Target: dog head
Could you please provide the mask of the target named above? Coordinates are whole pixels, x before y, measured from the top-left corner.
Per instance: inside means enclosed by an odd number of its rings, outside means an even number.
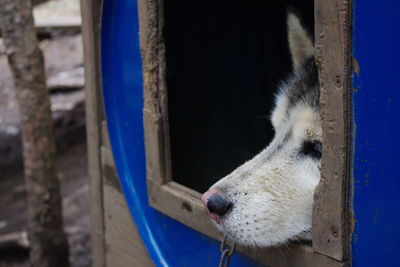
[[[289,46],[293,64],[293,72],[287,80],[281,83],[271,118],[275,133],[274,139],[263,151],[212,186],[202,197],[202,201],[208,208],[210,217],[215,223],[219,230],[239,244],[263,247],[277,245],[296,238],[307,236],[311,230],[311,221],[314,190],[320,179],[320,162],[322,150],[322,131],[319,110],[319,87],[317,69],[313,57],[314,51],[313,42],[295,14],[289,13],[287,18]]]

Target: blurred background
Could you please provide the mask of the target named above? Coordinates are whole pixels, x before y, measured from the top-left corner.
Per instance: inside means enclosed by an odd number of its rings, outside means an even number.
[[[48,88],[50,92],[51,104],[57,149],[57,173],[60,180],[63,200],[64,226],[67,234],[70,247],[70,258],[71,266],[91,266],[90,249],[88,198],[88,190],[86,168],[85,120],[84,107],[84,76],[81,27],[80,0],[32,0],[34,7],[34,17],[41,48],[44,54]],[[29,266],[29,242],[27,238],[26,196],[22,166],[21,136],[19,122],[19,115],[13,82],[13,78],[8,64],[3,42],[0,36],[0,267],[23,266]]]

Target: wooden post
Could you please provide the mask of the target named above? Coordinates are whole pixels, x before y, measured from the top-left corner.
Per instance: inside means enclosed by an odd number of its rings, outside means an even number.
[[[99,49],[100,23],[102,0],[81,0],[82,27],[85,73],[85,92],[86,120],[88,160],[89,195],[90,203],[91,233],[93,266],[98,267],[106,267],[105,228],[104,224],[103,179],[101,169],[101,162],[100,151],[102,134],[101,131],[101,122],[103,118],[103,110],[101,98],[101,78]]]
[[[332,0],[316,0],[315,5],[315,37],[316,59],[319,71],[320,91],[320,101],[323,135],[323,151],[321,165],[321,180],[315,191],[313,215],[313,250],[339,261],[350,261],[350,224],[351,220],[350,205],[350,197],[351,141],[351,22],[352,1]]]
[[[39,48],[33,21],[31,0],[0,0],[0,22],[9,63],[13,73],[18,102],[20,111],[23,147],[24,168],[27,192],[28,218],[28,235],[30,242],[30,257],[31,265],[35,267],[61,267],[68,266],[68,243],[63,228],[61,199],[59,185],[55,169],[55,148],[50,105],[45,76],[43,57]]]

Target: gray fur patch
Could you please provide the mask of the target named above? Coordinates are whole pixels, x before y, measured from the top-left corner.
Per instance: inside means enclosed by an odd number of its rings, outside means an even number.
[[[289,78],[280,85],[281,93],[285,94],[289,100],[289,105],[286,112],[290,112],[292,108],[296,106],[297,104],[302,103],[313,108],[317,111],[319,111],[319,96],[320,94],[319,89],[318,70],[314,58],[310,58],[298,71],[293,72]]]

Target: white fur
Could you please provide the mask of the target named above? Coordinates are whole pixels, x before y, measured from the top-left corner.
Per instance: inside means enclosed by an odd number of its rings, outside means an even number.
[[[277,245],[306,234],[310,232],[314,190],[320,179],[320,160],[300,154],[301,146],[307,141],[317,141],[322,142],[322,133],[320,117],[318,112],[301,101],[289,109],[289,101],[286,90],[280,90],[280,94],[276,98],[276,104],[271,118],[275,131],[275,136],[269,146],[251,160],[247,162],[219,181],[210,188],[214,190],[220,190],[233,204],[232,210],[221,218],[220,224],[216,224],[219,230],[240,244],[265,247]],[[298,67],[312,54],[309,48],[312,43],[296,16],[289,14],[288,19],[290,46],[294,65]]]
[[[278,128],[275,138],[268,147],[254,158],[241,166],[229,175],[223,178],[212,187],[222,191],[234,204],[231,212],[222,218],[221,223],[217,226],[223,233],[227,234],[238,243],[256,246],[271,246],[281,244],[311,230],[311,218],[314,188],[319,183],[320,173],[320,162],[308,157],[300,157],[294,160],[303,141],[313,139],[321,140],[321,130],[319,115],[309,108],[300,106],[295,108],[295,112]],[[284,138],[288,131],[292,131],[292,136],[286,143],[282,143]],[[270,153],[274,151],[274,155],[270,159]],[[283,146],[277,151],[277,146]]]
[[[295,14],[289,13],[287,21],[288,27],[288,36],[289,46],[292,57],[293,64],[295,69],[301,66],[306,60],[314,55],[314,49],[312,41],[307,32],[302,26],[300,20]]]
[[[288,101],[287,97],[283,94],[279,94],[276,98],[275,103],[275,108],[272,114],[271,119],[272,124],[274,128],[275,129],[279,129],[287,115],[286,113],[288,105]]]

